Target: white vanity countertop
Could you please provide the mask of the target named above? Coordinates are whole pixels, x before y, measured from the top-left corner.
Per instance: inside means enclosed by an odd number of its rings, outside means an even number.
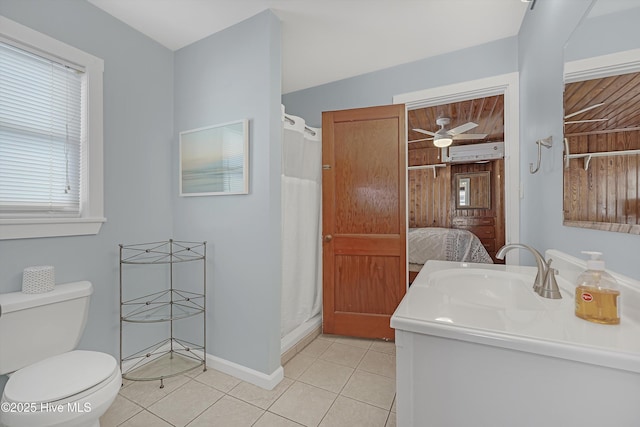
[[[574,315],[574,279],[584,269],[581,261],[557,251],[547,251],[554,260],[553,266],[561,270],[557,280],[563,297],[560,301],[541,298],[531,289],[537,269],[533,267],[513,266],[436,261],[427,262],[415,280],[391,319],[391,326],[399,330],[471,342],[582,362],[640,373],[640,325],[638,318],[640,307],[627,301],[637,302],[640,298],[640,283],[616,274],[621,290],[621,323],[617,325],[602,325],[586,321]],[[501,289],[507,289],[507,295]]]

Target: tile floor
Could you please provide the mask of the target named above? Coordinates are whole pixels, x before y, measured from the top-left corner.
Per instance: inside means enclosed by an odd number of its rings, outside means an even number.
[[[205,372],[198,370],[165,380],[165,387],[160,390],[158,381],[148,382],[126,381],[113,405],[100,420],[102,427],[224,426],[286,427],[290,426],[353,427],[395,427],[395,344],[390,342],[324,335],[320,335],[284,365],[284,380],[270,392],[210,368]]]

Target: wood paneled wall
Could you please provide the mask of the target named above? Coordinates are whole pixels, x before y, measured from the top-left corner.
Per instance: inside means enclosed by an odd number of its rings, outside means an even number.
[[[584,169],[583,159],[571,159],[569,168],[564,169],[564,221],[578,221],[640,225],[640,155],[625,155],[612,157],[599,157],[591,159],[588,170]],[[570,154],[640,149],[640,129],[631,131],[568,136]]]
[[[448,165],[446,168],[437,168],[435,178],[432,170],[424,169],[410,170],[408,175],[409,199],[409,228],[424,227],[438,227],[451,228],[449,205],[451,196],[451,169]],[[441,150],[435,148],[423,148],[419,149],[409,150],[409,166],[436,164],[441,163],[439,155]]]
[[[451,165],[451,180],[455,179],[455,174],[464,173],[486,171],[490,171],[491,183],[491,205],[489,209],[456,209],[455,199],[457,195],[454,187],[452,188],[449,205],[452,217],[458,218],[463,217],[489,217],[500,218],[504,223],[504,160],[497,160],[486,163],[457,164]]]
[[[495,263],[503,263],[503,260],[498,260],[495,256],[497,250],[505,244],[504,188],[504,160],[497,160],[482,164],[459,164],[451,166],[451,177],[455,180],[455,174],[460,173],[491,171],[491,204],[489,209],[456,209],[455,199],[457,195],[454,187],[452,190],[450,206],[452,219],[452,227],[466,229],[476,234],[492,257]]]
[[[470,230],[480,238],[495,262],[503,262],[495,259],[495,253],[505,242],[504,191],[504,160],[497,160],[486,163],[449,164],[445,167],[436,169],[436,178],[431,170],[422,169],[409,171],[408,185],[409,189],[409,228],[426,227],[461,228]],[[491,171],[491,209],[456,209],[456,190],[453,180],[456,173],[478,172],[481,171]],[[409,149],[409,166],[413,166],[440,163],[439,149],[432,148]]]

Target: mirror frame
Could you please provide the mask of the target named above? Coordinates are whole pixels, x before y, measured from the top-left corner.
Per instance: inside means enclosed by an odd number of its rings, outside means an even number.
[[[477,172],[470,172],[456,173],[454,176],[454,183],[456,190],[456,209],[491,209],[491,176],[490,171],[481,171]],[[472,189],[471,184],[474,179],[481,180],[485,177],[486,188],[482,193]],[[463,204],[461,191],[463,186],[465,188],[465,199],[468,199],[468,204]],[[482,196],[482,200],[478,200],[479,197],[473,197],[473,195]]]

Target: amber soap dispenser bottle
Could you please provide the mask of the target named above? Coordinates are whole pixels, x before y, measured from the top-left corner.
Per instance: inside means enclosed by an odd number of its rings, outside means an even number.
[[[605,263],[601,258],[602,254],[598,252],[583,251],[582,253],[590,255],[591,259],[587,261],[587,270],[580,275],[577,280],[575,294],[575,312],[576,316],[595,323],[615,325],[620,323],[620,292],[617,284],[615,280],[610,274],[605,271]]]

